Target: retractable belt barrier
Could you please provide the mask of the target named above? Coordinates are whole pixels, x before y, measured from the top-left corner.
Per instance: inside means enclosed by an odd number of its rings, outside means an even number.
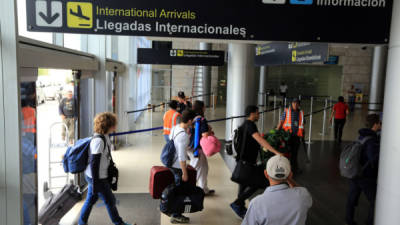
[[[119,136],[137,133],[149,132],[150,131],[161,130],[164,128],[161,126],[159,127],[150,128],[146,129],[138,130],[123,132],[118,133],[110,134],[110,136]],[[211,120],[207,121],[210,123],[225,121],[235,119],[241,118],[245,118],[246,116],[244,115],[242,116],[238,116],[223,118]],[[333,104],[332,106],[325,107],[321,109],[305,115],[304,117],[310,117],[311,115],[319,113],[333,108]],[[278,107],[271,109],[260,112],[260,114],[261,114],[274,111],[279,109],[282,107]],[[357,104],[384,104],[382,103],[354,103]],[[193,96],[193,98],[196,97],[201,97],[199,96]],[[336,101],[332,101],[332,103],[336,103]],[[207,95],[203,95],[201,96],[205,96]],[[153,108],[148,108],[151,109]],[[140,110],[135,110],[138,111]]]
[[[159,107],[167,105],[169,103],[162,103],[164,104],[152,105],[152,107],[145,108],[143,109],[128,111],[125,113],[130,114],[140,112],[141,112],[154,109]],[[210,96],[214,94],[212,93],[208,94],[199,95],[190,97],[188,98],[191,99],[192,99],[205,96]]]

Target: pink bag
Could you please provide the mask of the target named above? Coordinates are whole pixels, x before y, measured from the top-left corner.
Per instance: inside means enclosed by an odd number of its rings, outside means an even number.
[[[209,157],[219,152],[220,152],[221,144],[217,138],[213,135],[210,135],[206,137],[202,137],[200,141],[200,146],[201,146],[204,153],[207,157]]]

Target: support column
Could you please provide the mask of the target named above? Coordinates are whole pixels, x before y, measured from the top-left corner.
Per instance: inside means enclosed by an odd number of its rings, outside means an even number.
[[[228,72],[226,116],[228,117],[244,115],[246,106],[249,105],[257,105],[257,89],[258,75],[255,74],[254,57],[255,59],[255,45],[247,44],[229,44],[228,49]],[[231,132],[243,123],[244,119],[235,119],[232,123],[228,120],[226,123],[226,133],[225,140],[231,140]]]
[[[201,94],[210,94],[212,90],[211,89],[211,66],[201,66],[202,78],[202,87],[203,93]],[[212,44],[208,43],[202,43],[204,42],[200,43],[200,50],[212,50]],[[204,101],[206,107],[207,107],[211,106],[211,102],[210,100],[211,96],[206,96],[197,99],[200,99]]]
[[[0,213],[0,224],[23,225],[23,207],[22,202],[23,198],[22,191],[22,165],[21,132],[20,87],[18,60],[18,37],[17,14],[17,0],[1,0],[0,15],[0,119]]]
[[[107,86],[107,82],[105,66],[106,52],[106,36],[102,35],[88,35],[88,52],[92,54],[96,55],[100,63],[100,67],[95,75],[94,80],[94,113],[96,114],[107,111],[107,92],[106,94]]]
[[[385,104],[383,114],[384,114],[380,153],[378,183],[378,187],[376,200],[375,219],[375,223],[373,224],[386,225],[393,224],[400,220],[400,214],[398,210],[400,207],[400,188],[400,179],[396,178],[394,171],[400,171],[400,145],[398,139],[398,124],[400,124],[400,105],[397,104],[400,93],[399,85],[400,83],[400,22],[400,1],[393,1],[393,9],[390,41],[389,45],[388,64],[387,69],[384,100],[391,104]]]
[[[258,105],[264,105],[266,101],[265,100],[265,91],[266,93],[265,87],[266,73],[267,69],[266,66],[261,66],[260,69],[260,79],[259,86],[258,101]]]
[[[374,103],[383,103],[384,90],[385,84],[385,78],[387,58],[387,46],[375,46],[374,49],[373,55],[372,70],[370,87],[369,102]],[[375,111],[380,112],[384,105],[373,104],[368,105],[368,109],[371,113]]]

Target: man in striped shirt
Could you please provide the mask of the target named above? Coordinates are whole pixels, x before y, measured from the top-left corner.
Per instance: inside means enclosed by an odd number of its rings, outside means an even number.
[[[173,127],[180,123],[181,118],[181,114],[178,112],[177,111],[178,103],[176,100],[172,100],[169,104],[170,110],[167,111],[164,115],[163,119],[164,123],[163,130],[163,134],[166,142],[168,143],[171,130]]]

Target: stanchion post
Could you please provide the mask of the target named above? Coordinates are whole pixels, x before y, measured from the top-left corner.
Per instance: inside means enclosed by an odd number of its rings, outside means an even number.
[[[129,129],[129,119],[128,114],[129,113],[125,112],[125,118],[126,120],[125,121],[127,122],[128,126]],[[128,146],[129,145],[128,140],[128,135],[125,135],[125,145]]]
[[[264,106],[261,106],[262,112],[261,122],[262,124],[262,129],[261,130],[264,135],[264,125],[265,127],[264,120],[265,113],[263,107]]]
[[[276,110],[274,110],[273,113],[273,121],[275,125],[276,119]],[[274,109],[276,109],[276,95],[274,95]]]
[[[215,109],[215,95],[216,94],[212,93],[212,107],[214,111]]]
[[[330,96],[330,108],[331,112],[333,109],[333,105],[332,96]],[[333,129],[334,125],[334,120],[332,120],[331,125],[331,129]]]
[[[306,143],[310,145],[311,143],[312,145],[311,139],[312,131],[312,127],[313,111],[313,97],[311,97],[310,115],[309,127],[309,131],[308,140]]]
[[[322,133],[320,133],[323,137],[325,134],[325,132],[326,128],[325,130],[326,119],[327,111],[328,103],[328,99],[325,99],[324,112],[323,120],[322,129]]]
[[[286,96],[284,99],[284,108],[286,108],[287,100]]]

